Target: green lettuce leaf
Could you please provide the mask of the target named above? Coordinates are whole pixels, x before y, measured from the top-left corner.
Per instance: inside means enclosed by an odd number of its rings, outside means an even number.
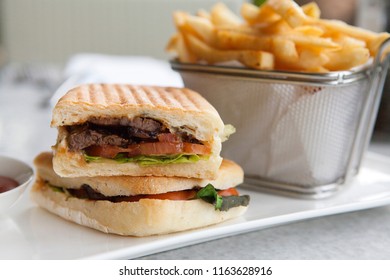
[[[193,163],[198,161],[201,159],[207,159],[207,156],[192,155],[182,154],[165,156],[146,156],[142,155],[133,157],[127,157],[123,154],[118,154],[115,158],[111,159],[119,163],[123,163],[134,162],[144,166],[151,165],[161,164],[182,163]],[[91,156],[84,154],[85,160],[88,162],[94,162],[99,161],[105,159],[101,157]]]

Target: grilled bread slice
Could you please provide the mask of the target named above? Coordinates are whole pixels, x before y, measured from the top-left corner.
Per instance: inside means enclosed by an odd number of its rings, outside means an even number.
[[[203,227],[222,222],[243,215],[248,207],[249,197],[245,195],[240,196],[234,187],[243,182],[243,169],[232,161],[224,160],[220,168],[216,179],[212,180],[172,177],[132,177],[134,176],[65,178],[57,175],[52,168],[52,154],[46,151],[36,157],[34,163],[36,170],[36,180],[30,192],[32,199],[41,207],[67,220],[107,233],[112,233],[121,235],[142,236],[165,234]],[[225,200],[223,204],[229,200],[234,204],[224,209],[216,209],[214,204],[206,202],[193,194],[208,186],[212,185]]]
[[[57,144],[53,147],[54,153],[54,169],[59,175],[67,177],[90,176],[113,176],[118,175],[141,176],[173,176],[214,179],[222,160],[220,156],[221,142],[227,138],[225,126],[218,113],[213,106],[198,93],[186,88],[179,88],[109,84],[87,84],[71,90],[59,100],[53,111],[51,126],[58,128]]]

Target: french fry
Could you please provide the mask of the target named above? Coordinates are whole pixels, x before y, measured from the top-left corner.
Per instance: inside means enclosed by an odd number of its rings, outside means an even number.
[[[272,43],[273,49],[272,47],[275,57],[275,59],[279,62],[281,62],[289,64],[298,62],[299,56],[295,46],[295,43],[293,41],[286,39],[282,37],[277,37],[272,39],[273,45]]]
[[[181,11],[175,11],[173,14],[173,20],[176,27],[179,30],[183,27],[186,21],[186,19],[188,15],[188,13]]]
[[[197,57],[193,54],[191,52],[188,48],[184,38],[182,34],[181,33],[177,33],[172,37],[171,38],[166,47],[166,50],[170,52],[176,52],[179,60],[184,63],[194,63],[197,61]]]
[[[274,55],[271,53],[260,51],[240,51],[238,54],[238,59],[236,59],[246,66],[252,68],[262,70],[273,70],[274,68]]]
[[[367,62],[370,57],[369,51],[367,48],[359,47],[350,48],[349,46],[338,51],[332,52],[327,53],[329,60],[324,66],[331,71],[348,70],[352,68],[363,64]]]
[[[326,63],[329,62],[329,57],[325,54],[321,52],[318,52],[310,50],[304,50],[299,54],[299,58],[297,63],[298,67],[304,70],[314,69],[318,67],[326,67]]]
[[[252,4],[245,2],[241,7],[241,14],[244,19],[251,25],[265,25],[279,21],[282,17],[274,11],[270,6],[264,5],[258,7]]]
[[[304,24],[309,21],[308,17],[306,15],[300,7],[294,1],[286,0],[267,0],[265,4],[262,5],[267,5],[269,6],[276,12],[292,27],[296,27]]]
[[[367,43],[365,41],[351,37],[347,35],[339,34],[336,35],[338,36],[333,37],[332,40],[333,41],[340,45],[342,47],[367,47]]]
[[[330,20],[320,19],[315,22],[316,25],[321,26],[326,30],[328,34],[326,35],[338,34],[342,34],[347,35],[351,37],[367,41],[375,39],[378,35],[376,33],[365,29],[349,25],[341,21],[337,20]]]
[[[191,15],[187,15],[184,21],[185,21],[183,25],[189,30],[192,30],[191,34],[195,34],[205,42],[209,44],[214,44],[215,40],[215,28],[211,22],[211,21],[205,18],[192,16]]]
[[[271,51],[272,47],[272,36],[257,36],[240,32],[229,30],[222,30],[224,29],[216,31],[216,42],[215,46],[220,49],[247,50],[254,50]]]
[[[209,12],[203,9],[199,9],[201,10],[198,10],[197,14],[196,14],[198,17],[205,18],[211,21],[211,16]]]
[[[315,48],[329,49],[333,50],[337,50],[341,48],[338,44],[334,42],[329,38],[325,38],[313,36],[308,36],[296,34],[287,34],[289,35],[284,35],[284,38],[288,39],[294,42],[296,45],[301,46],[305,46]]]
[[[318,6],[315,2],[311,2],[306,4],[301,7],[304,13],[308,16],[315,19],[319,19],[321,14],[321,12]]]
[[[176,52],[177,50],[177,45],[178,41],[179,33],[177,33],[170,37],[170,38],[165,48],[166,51],[169,52]]]
[[[369,49],[372,56],[376,56],[382,43],[387,39],[390,37],[390,34],[388,33],[379,33],[375,38],[368,41],[368,49]],[[385,50],[385,53],[388,53],[389,51],[390,50]]]
[[[322,28],[310,25],[301,25],[303,26],[299,26],[293,29],[294,32],[304,35],[309,36],[321,37],[324,33],[324,31]]]
[[[212,23],[216,26],[220,26],[224,27],[231,26],[236,26],[242,24],[242,20],[236,15],[224,4],[220,2],[214,5],[211,10],[211,19]]]
[[[215,49],[209,46],[194,36],[187,33],[186,38],[188,42],[189,48],[193,54],[199,58],[199,59],[204,60],[208,63],[212,64],[231,61],[238,61],[247,66],[251,68],[258,69],[273,69],[274,63],[273,55],[270,53],[259,51],[242,51],[230,50],[224,51]]]
[[[341,21],[324,19],[320,18],[321,12],[318,6],[314,1],[300,7],[292,0],[268,0],[259,7],[247,2],[243,3],[240,10],[241,18],[234,13],[223,3],[215,4],[210,11],[200,10],[194,15],[179,11],[174,13],[174,22],[178,33],[169,40],[166,50],[177,54],[179,60],[185,62],[195,62],[201,60],[211,63],[217,63],[229,61],[237,61],[248,67],[259,69],[278,69],[282,70],[319,72],[347,70],[363,64],[378,54],[381,44],[390,37],[389,33],[377,33],[347,24]],[[390,52],[390,48],[383,53]]]
[[[240,11],[241,15],[245,20],[247,22],[251,25],[256,23],[256,22],[258,18],[259,8],[256,6],[250,3],[246,2],[244,2],[241,7]]]
[[[265,25],[257,26],[256,27],[259,33],[258,35],[260,36],[264,34],[267,35],[278,35],[291,34],[293,30],[289,24],[285,21],[283,20],[279,20]]]

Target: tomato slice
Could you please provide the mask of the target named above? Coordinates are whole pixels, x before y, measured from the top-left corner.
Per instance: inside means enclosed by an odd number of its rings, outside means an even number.
[[[194,190],[184,190],[182,191],[176,191],[158,194],[143,195],[139,195],[127,197],[123,200],[130,202],[133,202],[138,201],[141,199],[150,199],[171,200],[187,200],[195,198],[197,192]],[[239,194],[236,188],[231,188],[227,189],[218,191],[218,194],[222,196],[238,196]]]
[[[97,156],[107,158],[113,158],[119,153],[124,152],[128,152],[127,150],[123,151],[123,148],[117,146],[103,145],[94,145],[87,148],[86,149],[86,153],[90,156]]]
[[[182,191],[176,191],[158,194],[148,195],[144,195],[144,198],[155,199],[160,199],[165,200],[163,199],[172,200],[188,200],[196,197],[196,190],[184,190]],[[222,196],[238,196],[239,194],[236,188],[231,188],[227,189],[218,191],[218,194]]]
[[[128,150],[129,148],[130,150],[128,153],[129,156],[144,155],[161,155],[178,154],[182,152],[183,150],[183,143],[159,142],[151,142],[149,143],[144,143],[136,144],[128,146]]]
[[[147,195],[144,197],[150,199],[171,200],[188,200],[194,198],[196,195],[196,191],[194,190],[185,190],[183,191],[178,191],[163,193],[159,194]]]
[[[129,196],[117,196],[109,198],[108,199],[113,202],[136,202],[142,199],[147,199],[170,200],[188,200],[196,198],[197,191],[192,189],[190,190],[174,191],[165,193],[157,194],[145,194]],[[84,189],[74,189],[70,190],[71,194],[79,198],[86,198],[94,200],[99,199],[97,200],[106,199],[104,196],[98,193],[93,196],[90,195],[89,192]],[[218,194],[222,196],[238,196],[238,191],[234,188],[228,188],[230,189],[222,190],[218,191]]]
[[[230,189],[220,190],[219,189],[218,194],[221,196],[238,196],[239,194],[236,188],[228,188]]]
[[[210,154],[211,150],[210,151],[210,147],[204,145],[198,144],[189,143],[185,142],[184,144],[183,142],[183,152],[187,154],[192,154],[205,155]]]

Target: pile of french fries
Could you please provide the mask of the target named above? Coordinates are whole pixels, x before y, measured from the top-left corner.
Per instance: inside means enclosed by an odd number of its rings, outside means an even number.
[[[243,3],[241,7],[241,17],[237,15],[222,3],[215,4],[210,11],[201,10],[194,15],[181,11],[175,11],[173,17],[177,33],[172,36],[167,45],[166,50],[175,54],[180,62],[187,63],[196,63],[203,62],[211,64],[238,62],[246,67],[265,70],[280,70],[314,72],[323,72],[347,70],[366,63],[369,59],[377,54],[379,48],[383,41],[390,37],[390,33],[377,33],[349,25],[341,21],[321,19],[319,6],[314,2],[301,6],[290,0],[268,0],[259,7],[249,3]]]

